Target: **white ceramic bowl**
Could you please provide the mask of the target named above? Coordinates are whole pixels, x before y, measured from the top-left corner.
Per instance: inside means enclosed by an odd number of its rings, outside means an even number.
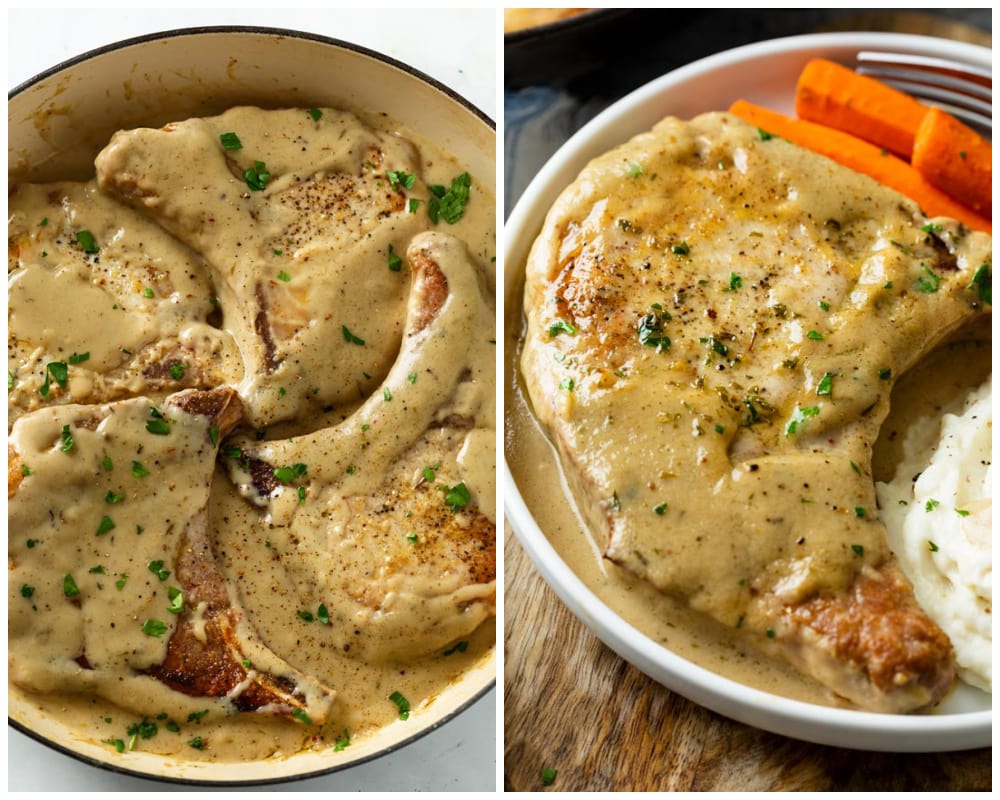
[[[109,45],[54,67],[11,91],[8,108],[8,178],[37,181],[92,178],[94,158],[116,130],[134,126],[158,126],[173,120],[221,112],[234,105],[332,107],[369,113],[384,113],[454,155],[478,183],[495,192],[495,126],[487,116],[439,82],[398,61],[362,47],[311,34],[266,28],[222,27],[171,31]],[[279,761],[221,764],[182,762],[138,751],[129,753],[127,760],[103,743],[79,739],[57,718],[36,715],[28,705],[11,696],[8,709],[10,725],[40,742],[86,762],[124,774],[185,783],[230,784],[261,784],[326,774],[390,753],[439,728],[487,693],[495,685],[495,649],[426,706],[413,712],[405,724],[391,725],[375,735],[356,740],[342,752],[304,753]],[[482,732],[492,742],[494,730]]]
[[[567,566],[536,523],[505,460],[505,512],[517,536],[540,573],[567,606],[602,641],[630,663],[660,683],[694,701],[728,717],[773,732],[818,743],[849,748],[903,752],[949,751],[988,746],[991,741],[991,697],[962,685],[933,715],[901,716],[823,707],[780,697],[739,684],[693,664],[657,644],[616,615]],[[724,110],[739,97],[791,114],[796,78],[807,60],[818,55],[849,64],[859,50],[873,49],[949,57],[991,69],[990,50],[940,39],[904,35],[855,33],[810,35],[769,41],[724,52],[685,66],[641,88],[607,109],[572,137],[540,171],[519,200],[505,226],[505,306],[520,309],[525,260],[550,206],[588,161],[652,126],[666,115],[689,118],[706,111]]]

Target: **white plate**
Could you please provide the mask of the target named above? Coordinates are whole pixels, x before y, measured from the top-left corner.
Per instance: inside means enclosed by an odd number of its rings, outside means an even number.
[[[903,716],[824,707],[772,695],[719,676],[672,653],[624,622],[589,590],[559,556],[531,516],[505,460],[505,512],[517,536],[539,571],[565,604],[602,641],[630,663],[665,686],[699,704],[738,721],[784,735],[827,745],[858,749],[903,752],[952,751],[991,745],[991,697],[961,685],[934,714]],[[851,33],[799,36],[765,42],[727,51],[685,66],[641,88],[607,109],[571,138],[542,169],[523,194],[505,226],[505,297],[508,309],[521,305],[519,288],[528,251],[550,206],[590,159],[648,129],[667,114],[687,119],[705,111],[724,110],[739,97],[787,113],[792,113],[796,78],[809,58],[820,56],[850,64],[858,51],[872,49],[952,58],[991,69],[991,50],[941,39],[904,35]]]

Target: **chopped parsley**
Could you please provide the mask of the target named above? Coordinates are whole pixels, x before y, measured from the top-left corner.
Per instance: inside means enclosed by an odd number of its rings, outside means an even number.
[[[548,327],[549,336],[554,337],[561,333],[566,333],[572,335],[577,333],[577,329],[573,324],[561,319],[557,319]]]
[[[290,466],[274,468],[273,473],[280,483],[287,484],[292,482],[297,478],[301,477],[307,473],[307,468],[305,464],[301,463],[296,463]]]
[[[956,508],[955,510],[957,514],[961,517],[965,517],[969,516],[971,512],[969,510],[961,509]]]
[[[141,627],[142,632],[147,636],[156,637],[161,637],[168,631],[169,627],[166,623],[159,620],[151,619],[147,619]]]
[[[819,396],[832,396],[832,384],[834,376],[830,373],[825,373],[817,386],[816,393]]]
[[[65,574],[63,581],[63,592],[65,597],[70,598],[78,596],[80,592],[71,574]]]
[[[929,499],[925,505],[925,511],[930,512],[936,509],[941,503],[937,500],[933,499]]]
[[[991,264],[984,263],[975,272],[971,283],[967,288],[977,290],[981,300],[991,305],[991,287],[992,283],[991,276]]]
[[[36,588],[27,584],[22,584],[20,588],[20,593],[22,597],[27,598],[31,598],[33,595]]]
[[[930,552],[938,552],[939,548],[936,544],[936,543],[930,540],[927,541]]]
[[[940,284],[940,277],[931,270],[925,263],[921,262],[921,267],[926,274],[917,278],[917,288],[924,293],[933,293],[937,292]]]
[[[450,224],[458,222],[464,214],[464,210],[468,202],[471,185],[471,176],[466,172],[454,178],[451,183],[450,188],[446,189],[438,184],[429,187],[433,196],[428,200],[427,208],[428,216],[435,225],[441,217]]]
[[[887,368],[883,368],[878,371],[878,375],[879,379],[886,381],[890,380],[892,373],[891,369]]]
[[[306,725],[312,725],[311,720],[306,712],[302,709],[297,708],[292,710],[291,715],[292,717]]]
[[[287,283],[291,281],[291,276],[286,270],[282,270],[277,273],[277,279],[283,282]]]
[[[859,557],[863,557],[864,553],[864,549],[862,545],[858,544],[851,544],[851,550]]]
[[[658,515],[664,515],[668,511],[669,507],[668,503],[664,502],[657,505],[653,508],[654,513]]]
[[[830,304],[827,302],[823,301],[819,301],[818,305],[821,310],[825,311],[829,311],[830,309]]]
[[[383,399],[387,402],[392,400],[392,394],[390,389],[387,386],[383,391]]]
[[[179,614],[184,611],[184,598],[181,589],[171,586],[168,589],[168,594],[169,602],[167,609],[169,613]]]
[[[761,141],[768,141],[774,138],[774,134],[771,133],[763,129],[758,128],[758,135]]]
[[[147,569],[155,575],[162,581],[166,580],[170,576],[171,571],[164,568],[164,560],[158,559],[148,562]]]
[[[112,490],[109,489],[105,496],[105,502],[112,505],[120,503],[125,500],[126,496],[125,493],[116,493]]]
[[[643,174],[643,168],[641,164],[633,161],[628,163],[626,170],[627,175],[632,178],[637,178]]]
[[[194,737],[187,742],[192,747],[198,750],[202,750],[206,747],[206,743],[200,735]]]
[[[179,381],[183,379],[186,369],[186,365],[182,363],[175,363],[170,366],[169,371],[171,376],[174,380]]]
[[[451,509],[454,512],[461,508],[465,508],[471,499],[471,495],[464,483],[459,483],[450,488],[444,487],[446,492],[445,497],[445,502]]]
[[[541,769],[540,774],[543,785],[548,786],[554,783],[558,774],[558,770],[548,767]]]
[[[330,624],[330,621],[328,609],[322,602],[318,607],[317,612],[317,619],[321,624],[328,625]]]
[[[420,205],[421,201],[416,198],[409,198],[408,203],[408,213],[415,214]]]
[[[864,518],[866,515],[866,509],[862,507],[855,507],[854,512],[856,517],[860,518]]]
[[[723,290],[731,292],[739,290],[743,285],[742,277],[731,271],[730,275],[728,287]]]
[[[654,307],[653,312],[645,315],[639,321],[637,330],[639,341],[643,345],[655,348],[657,352],[663,352],[671,348],[671,340],[664,332],[664,322],[669,320],[669,313],[657,311]]]
[[[559,384],[559,388],[569,392],[573,392],[575,388],[575,382],[573,378],[566,378]]]
[[[365,340],[357,336],[350,331],[346,325],[342,325],[342,332],[345,342],[361,346],[365,346]]]
[[[243,176],[245,181],[251,190],[259,191],[264,190],[271,177],[263,161],[255,161],[253,167],[249,168],[245,171]]]
[[[806,335],[808,339],[820,341],[824,339],[824,335],[814,330],[809,330]]]
[[[788,423],[785,430],[786,436],[791,436],[796,434],[801,426],[805,424],[810,419],[817,416],[820,412],[819,407],[796,407],[792,417]]]
[[[467,650],[469,643],[466,639],[458,642],[454,645],[443,652],[443,656],[449,656],[456,653],[462,653]]]
[[[390,271],[401,271],[402,265],[402,260],[400,256],[394,252],[393,244],[390,244],[388,250],[388,257],[387,266]]]
[[[106,534],[115,528],[115,524],[109,516],[103,515],[95,534],[97,536],[101,536]]]
[[[315,121],[319,121],[323,114],[321,110],[316,108],[312,108],[308,110],[309,116]]]
[[[84,252],[88,254],[95,254],[99,252],[99,248],[97,244],[94,236],[90,230],[81,230],[76,235],[76,241]]]
[[[102,459],[102,467],[105,471],[109,471],[109,472],[113,470],[113,462],[111,458],[105,454]]]
[[[220,134],[220,143],[225,150],[232,151],[242,149],[242,144],[238,136],[235,132],[228,132]]]
[[[314,622],[315,618],[312,612],[307,610],[301,610],[297,612],[299,618],[307,622]]]
[[[340,752],[347,748],[351,742],[348,730],[345,728],[341,737],[338,737],[335,742],[334,752]]]
[[[170,431],[169,423],[160,411],[154,407],[150,407],[150,413],[151,419],[147,421],[146,426],[147,431],[156,435],[169,435]]]
[[[219,441],[220,433],[218,427],[213,426],[209,428],[209,434],[210,440],[213,446],[217,446]],[[139,462],[133,462],[134,464]]]
[[[671,249],[672,254],[680,256],[686,256],[690,254],[690,245],[685,241],[683,241],[678,244],[673,245]]]
[[[153,289],[149,287],[144,287],[143,293],[146,298],[155,298],[155,293]]]
[[[132,460],[131,473],[135,478],[142,478],[147,476],[151,473],[140,462]]]
[[[415,183],[416,176],[402,171],[387,171],[386,175],[392,188],[397,191],[412,189]]]
[[[403,720],[408,719],[411,709],[409,701],[398,691],[394,691],[389,697],[389,700],[393,702],[399,709],[399,718]]]

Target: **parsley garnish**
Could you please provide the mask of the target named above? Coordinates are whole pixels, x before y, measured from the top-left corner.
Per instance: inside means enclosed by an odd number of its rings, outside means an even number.
[[[255,161],[253,166],[244,172],[244,179],[251,190],[260,191],[265,188],[271,176],[263,161]]]
[[[399,717],[400,719],[404,720],[408,719],[411,707],[409,702],[399,691],[395,691],[389,696],[389,700],[396,704],[400,712]]]
[[[88,230],[81,230],[76,235],[76,240],[84,252],[88,254],[96,254],[99,250],[92,232]]]
[[[242,144],[238,136],[235,132],[228,132],[220,134],[220,143],[225,150],[232,151],[242,149]]]
[[[399,191],[403,188],[408,190],[413,188],[416,179],[415,175],[407,173],[403,171],[387,171],[386,175],[393,189]]]
[[[550,337],[554,337],[561,333],[566,333],[571,335],[577,333],[577,329],[573,324],[561,319],[557,319],[549,326],[548,331]]]
[[[923,261],[920,266],[926,274],[926,277],[922,276],[917,279],[917,286],[920,291],[924,293],[932,293],[937,292],[940,284],[940,277],[931,270]]]
[[[671,348],[671,340],[663,331],[664,321],[669,317],[665,313],[661,314],[654,310],[653,312],[645,315],[640,319],[638,326],[638,337],[641,344],[655,348],[657,352],[663,352]]]
[[[109,504],[117,504],[123,501],[126,497],[125,493],[116,493],[112,490],[108,490],[108,491],[105,497],[105,502]]]
[[[340,752],[350,745],[350,736],[347,729],[345,728],[342,736],[337,739],[335,743],[334,752]]]
[[[991,297],[991,264],[984,263],[976,270],[971,283],[967,288],[977,290],[979,295],[980,299],[987,303],[992,304]]]
[[[158,559],[148,562],[147,569],[158,577],[162,581],[166,580],[171,574],[170,570],[164,569],[164,560]]]
[[[808,339],[815,340],[823,340],[824,338],[823,334],[819,333],[820,332],[813,330],[809,330],[806,335]]]
[[[558,774],[558,770],[551,768],[542,768],[540,774],[543,785],[548,786],[553,784],[556,779]]]
[[[457,652],[460,653],[464,652],[468,649],[469,642],[465,640],[462,640],[443,652],[443,656],[449,656]]]
[[[929,499],[925,505],[925,511],[930,512],[937,508],[940,504],[940,502],[934,499]]]
[[[464,214],[464,210],[469,198],[469,192],[471,185],[471,176],[466,172],[453,179],[449,189],[445,190],[444,186],[436,185],[429,187],[433,196],[428,202],[428,216],[435,225],[440,217],[450,224],[458,222]]]
[[[69,356],[68,361],[69,365],[75,365],[90,360],[90,355],[89,351],[82,353],[74,353]]]
[[[71,574],[65,574],[63,581],[63,590],[65,597],[70,598],[80,595],[80,591]]]
[[[785,430],[786,436],[791,436],[797,433],[801,425],[803,425],[810,419],[817,416],[820,412],[819,407],[796,407],[792,417],[788,423]]]
[[[879,379],[887,381],[891,379],[892,371],[888,368],[883,368],[878,371],[878,375]]]
[[[345,342],[361,346],[365,345],[365,341],[351,332],[346,325],[342,325],[342,331]]]
[[[277,273],[277,279],[281,281],[286,283],[291,281],[291,275],[286,271],[282,270]]]
[[[312,725],[311,720],[306,712],[302,709],[297,708],[292,710],[291,715],[294,718],[306,725]]]
[[[859,557],[863,557],[864,549],[862,545],[856,544],[852,544],[851,547],[852,551]]]
[[[151,473],[140,462],[136,461],[132,461],[131,472],[132,476],[138,478],[142,478],[147,476]]]
[[[63,426],[60,436],[60,450],[66,454],[70,453],[74,446],[74,439],[70,431],[70,427],[68,424]]]
[[[729,280],[728,288],[723,291],[736,291],[742,288],[742,277],[736,274],[731,272]]]
[[[147,431],[156,435],[168,435],[170,432],[169,424],[161,412],[154,407],[150,407],[150,413],[151,419],[146,424]]]
[[[100,536],[109,532],[115,528],[115,524],[109,516],[103,515],[101,520],[97,529],[95,535]]]
[[[314,121],[318,121],[322,117],[323,113],[320,109],[312,108],[308,110],[308,113]]]
[[[654,507],[653,511],[658,515],[663,515],[667,512],[669,508],[668,503],[664,502]]]
[[[449,489],[446,487],[445,503],[450,507],[453,512],[465,507],[471,499],[471,495],[464,483],[459,483]]]
[[[179,614],[183,612],[184,608],[184,599],[182,591],[178,588],[171,586],[168,589],[168,593],[169,603],[167,609],[169,613]]]
[[[392,245],[390,243],[388,250],[388,260],[387,264],[390,271],[401,271],[402,265],[402,260],[399,255],[395,253]]]
[[[829,373],[825,373],[817,386],[816,393],[819,396],[832,396],[832,388],[833,374]]]
[[[161,637],[167,632],[169,628],[167,624],[159,620],[151,619],[147,619],[143,624],[141,628],[142,632],[147,635],[153,637]]]
[[[275,468],[273,471],[274,476],[283,484],[287,484],[306,474],[307,468],[305,464],[297,463],[291,466]]]

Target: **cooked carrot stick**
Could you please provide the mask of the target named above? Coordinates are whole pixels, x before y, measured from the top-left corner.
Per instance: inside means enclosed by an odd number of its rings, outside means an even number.
[[[932,106],[917,130],[911,164],[934,185],[974,211],[985,216],[992,216],[992,147],[986,139],[951,115]]]
[[[888,150],[908,160],[912,152],[915,134],[928,108],[912,97],[870,77],[863,76],[846,67],[825,59],[814,59],[809,62],[798,77],[795,98],[795,111],[799,118],[840,130]]]
[[[728,109],[731,113],[760,129],[830,158],[842,165],[869,176],[917,202],[928,216],[946,216],[962,222],[972,229],[991,233],[991,222],[953,199],[929,182],[922,174],[907,163],[876,146],[843,132],[804,120],[794,119],[744,100],[738,100]]]

